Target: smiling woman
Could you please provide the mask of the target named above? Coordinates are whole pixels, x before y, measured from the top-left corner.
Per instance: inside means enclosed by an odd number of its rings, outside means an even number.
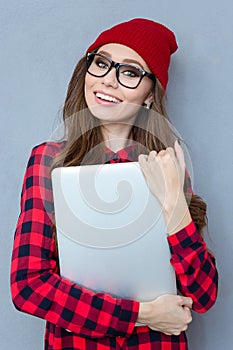
[[[217,293],[217,273],[214,256],[209,252],[203,239],[203,228],[206,224],[206,204],[192,192],[190,180],[187,174],[183,151],[172,128],[169,124],[164,101],[171,55],[178,49],[174,33],[162,24],[146,19],[138,18],[117,25],[101,33],[79,61],[75,69],[69,85],[63,111],[63,116],[67,139],[60,142],[50,142],[41,144],[33,149],[26,169],[21,198],[21,211],[18,221],[15,235],[11,269],[11,289],[13,301],[17,309],[47,320],[44,349],[51,350],[71,349],[104,350],[110,349],[153,350],[188,350],[185,331],[192,319],[191,309],[203,313],[212,307],[215,302]],[[180,295],[162,295],[154,300],[146,302],[113,297],[109,294],[95,292],[60,276],[51,180],[51,171],[54,167],[127,162],[137,160],[152,192],[161,203],[168,235],[167,239],[171,253],[171,263],[176,273],[177,285]],[[138,322],[144,324],[137,327]]]

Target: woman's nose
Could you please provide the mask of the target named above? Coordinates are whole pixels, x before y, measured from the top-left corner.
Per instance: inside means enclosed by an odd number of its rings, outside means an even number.
[[[117,88],[118,87],[118,83],[116,75],[116,70],[117,69],[113,68],[108,72],[109,73],[100,79],[102,79],[102,83],[106,85],[106,86],[110,86],[114,88]]]

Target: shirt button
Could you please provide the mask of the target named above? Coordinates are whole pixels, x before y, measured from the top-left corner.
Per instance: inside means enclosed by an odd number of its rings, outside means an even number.
[[[115,161],[118,160],[118,155],[116,154],[114,154],[111,159]]]

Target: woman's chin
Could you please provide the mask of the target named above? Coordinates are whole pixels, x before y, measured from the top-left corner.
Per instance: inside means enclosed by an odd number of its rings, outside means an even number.
[[[133,104],[128,104],[118,103],[120,104],[103,105],[99,105],[89,106],[90,111],[95,117],[103,122],[123,123],[123,122],[127,123],[131,123],[134,121],[140,106]]]

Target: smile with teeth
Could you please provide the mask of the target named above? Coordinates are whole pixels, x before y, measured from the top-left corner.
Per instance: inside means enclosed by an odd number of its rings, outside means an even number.
[[[101,99],[102,100],[103,100],[115,103],[120,103],[121,101],[114,97],[109,95],[106,95],[102,93],[97,92],[95,95],[96,95],[96,97]]]

